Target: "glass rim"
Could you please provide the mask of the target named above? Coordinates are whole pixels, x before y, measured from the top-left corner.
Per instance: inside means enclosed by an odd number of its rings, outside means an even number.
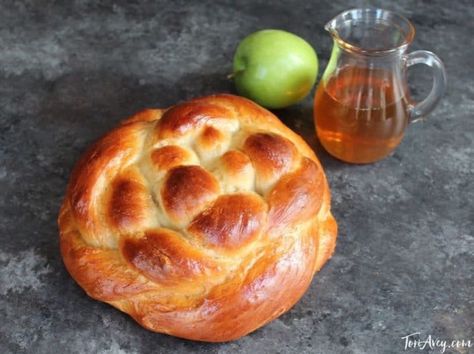
[[[356,53],[371,55],[381,55],[396,52],[403,50],[411,44],[415,36],[415,29],[412,23],[405,17],[395,12],[388,10],[377,8],[370,8],[355,8],[344,11],[338,14],[325,25],[325,30],[329,32],[335,41],[343,48]],[[369,49],[360,47],[345,40],[340,36],[336,25],[341,21],[356,21],[362,17],[362,15],[368,16],[374,18],[387,22],[398,27],[403,35],[403,41],[398,45],[385,49]]]

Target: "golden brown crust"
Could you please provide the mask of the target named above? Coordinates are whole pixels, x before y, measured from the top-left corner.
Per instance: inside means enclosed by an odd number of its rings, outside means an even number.
[[[184,149],[178,146],[172,145],[168,145],[162,147],[155,150],[151,153],[151,159],[154,166],[159,170],[169,170],[175,167],[183,165],[187,160],[191,159],[190,153]]]
[[[216,342],[236,339],[258,328],[288,310],[305,292],[313,276],[331,256],[335,246],[337,226],[330,212],[329,189],[321,165],[312,151],[299,136],[283,125],[274,115],[245,98],[229,95],[214,95],[193,100],[165,110],[153,109],[143,111],[124,121],[120,126],[103,137],[85,153],[72,173],[59,218],[61,252],[66,266],[72,276],[91,297],[104,301],[129,314],[143,326],[152,330],[190,339]]]
[[[258,133],[249,136],[246,140],[243,149],[246,154],[250,157],[255,167],[257,174],[264,176],[276,174],[280,175],[285,173],[293,167],[295,161],[296,150],[293,144],[286,139],[276,134]]]
[[[270,193],[268,197],[269,209],[269,223],[270,229],[281,229],[310,218],[320,210],[323,199],[323,195],[326,190],[324,176],[321,169],[311,160],[307,158],[303,158],[300,168],[293,172],[289,173],[282,177]]]
[[[215,268],[212,263],[205,258],[198,250],[182,241],[181,235],[168,229],[147,230],[144,235],[139,238],[124,238],[121,243],[121,252],[125,260],[133,267],[141,273],[155,282],[162,284],[171,284],[188,279],[192,279],[199,275],[201,275],[209,268]]]
[[[260,234],[263,228],[266,218],[266,204],[258,197],[252,194],[233,194],[231,195],[224,195],[218,198],[215,203],[195,218],[188,229],[191,234],[207,245],[225,248],[237,248],[249,242]]]
[[[165,112],[157,125],[158,134],[158,138],[163,139],[173,137],[178,137],[203,126],[207,121],[215,119],[225,119],[231,115],[230,111],[224,107],[219,105],[215,105],[211,103],[197,102],[189,102],[174,106]]]
[[[163,208],[169,219],[175,224],[182,224],[182,222],[191,220],[204,205],[216,198],[219,191],[219,185],[217,180],[208,172],[200,166],[179,166],[170,170],[165,178],[161,192]]]

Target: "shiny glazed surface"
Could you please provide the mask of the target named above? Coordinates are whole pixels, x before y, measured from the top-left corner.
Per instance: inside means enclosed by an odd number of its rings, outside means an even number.
[[[129,314],[143,326],[151,330],[190,339],[206,341],[226,341],[238,338],[258,328],[288,310],[305,292],[314,274],[331,256],[335,246],[337,226],[330,212],[330,196],[326,178],[319,162],[313,152],[300,137],[287,128],[272,114],[248,100],[232,95],[217,95],[193,100],[164,110],[154,109],[146,110],[131,117],[92,146],[78,163],[71,177],[59,218],[61,251],[65,265],[72,276],[91,297],[108,303]]]

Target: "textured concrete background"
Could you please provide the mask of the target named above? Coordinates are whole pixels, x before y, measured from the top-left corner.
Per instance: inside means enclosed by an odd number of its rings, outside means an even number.
[[[103,2],[78,0],[56,4],[52,1],[1,1],[0,6],[0,353],[12,353],[402,353],[402,336],[419,331],[422,339],[431,334],[442,339],[474,339],[474,294],[473,197],[474,74],[473,63],[474,4],[470,1],[302,1],[282,2],[252,1],[147,2],[123,1],[112,6]],[[233,85],[225,77],[230,71],[233,52],[239,40],[254,30],[271,27],[287,29],[306,38],[317,50],[324,69],[332,43],[323,29],[325,22],[344,9],[371,4],[400,12],[412,20],[418,31],[413,47],[435,51],[445,61],[449,77],[448,95],[425,123],[411,125],[404,141],[394,155],[375,165],[350,166],[330,158],[316,143],[311,115],[311,96],[299,105],[276,113],[291,127],[301,134],[317,151],[325,167],[333,191],[333,210],[341,228],[335,256],[315,279],[309,291],[291,311],[261,330],[231,344],[201,344],[145,331],[125,315],[107,305],[89,299],[67,274],[59,256],[56,217],[70,170],[82,151],[121,119],[144,107],[164,107],[192,97],[217,92],[233,92]],[[410,77],[415,96],[423,96],[430,84],[429,71],[417,68]],[[450,352],[469,353],[468,349]]]

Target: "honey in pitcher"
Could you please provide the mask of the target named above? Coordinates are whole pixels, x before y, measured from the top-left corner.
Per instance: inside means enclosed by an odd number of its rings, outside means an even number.
[[[387,70],[361,67],[348,67],[340,70],[326,82],[321,82],[315,95],[314,108],[314,115],[317,134],[321,143],[330,154],[344,161],[354,163],[368,163],[380,160],[392,152],[401,140],[408,121],[408,100],[406,94],[406,88],[400,84],[401,80],[395,77],[394,73]]]

